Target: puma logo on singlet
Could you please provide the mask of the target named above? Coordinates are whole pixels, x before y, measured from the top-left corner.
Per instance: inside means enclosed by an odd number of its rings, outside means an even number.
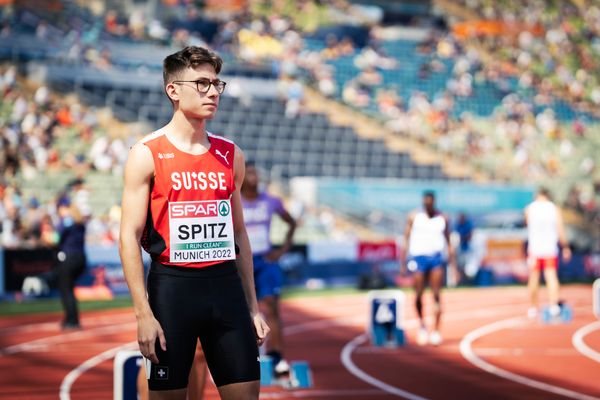
[[[228,161],[227,157],[229,153],[229,151],[226,152],[224,156],[217,148],[215,151],[215,155],[216,154],[223,158],[227,164],[228,165],[229,165],[229,161]]]

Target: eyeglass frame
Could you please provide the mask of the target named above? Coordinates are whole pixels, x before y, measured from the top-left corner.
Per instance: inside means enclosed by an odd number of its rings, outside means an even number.
[[[174,81],[170,82],[173,84],[190,83],[195,83],[196,85],[196,90],[200,93],[207,94],[210,90],[211,86],[215,87],[215,88],[219,94],[222,94],[225,90],[226,86],[226,82],[219,79],[213,80],[212,81],[208,79],[199,79],[195,80],[182,80]],[[207,91],[201,91],[198,86],[200,81],[208,81],[208,86],[206,90]],[[219,84],[222,83],[223,87],[222,91],[219,91],[218,87],[215,83]]]

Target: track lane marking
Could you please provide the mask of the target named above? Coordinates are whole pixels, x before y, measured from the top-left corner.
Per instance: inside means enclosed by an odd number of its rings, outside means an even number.
[[[599,352],[587,345],[583,339],[586,336],[592,332],[600,329],[600,321],[596,321],[582,327],[576,331],[572,337],[572,343],[576,350],[583,355],[599,363],[600,363],[600,352]]]
[[[460,343],[460,351],[465,359],[475,366],[489,373],[506,379],[511,381],[535,388],[540,390],[574,399],[587,400],[598,400],[599,398],[588,395],[527,377],[498,367],[484,360],[476,354],[472,347],[474,341],[492,333],[502,330],[520,326],[524,323],[523,317],[517,317],[498,321],[485,325],[473,330],[463,337]]]

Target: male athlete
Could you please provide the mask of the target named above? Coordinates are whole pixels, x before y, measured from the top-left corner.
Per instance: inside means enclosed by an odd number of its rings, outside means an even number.
[[[555,317],[560,314],[559,297],[559,282],[557,273],[558,265],[558,244],[561,248],[563,261],[569,261],[571,257],[571,252],[567,242],[562,217],[559,209],[550,199],[548,189],[540,188],[533,202],[528,205],[525,210],[525,219],[528,229],[528,244],[527,249],[528,255],[529,277],[528,287],[530,294],[530,307],[527,314],[531,318],[536,318],[538,310],[538,290],[541,270],[543,270],[548,292],[551,316]]]
[[[441,344],[440,324],[442,311],[440,294],[444,279],[444,265],[446,261],[443,254],[447,250],[452,276],[457,277],[456,265],[453,250],[449,240],[449,225],[447,217],[438,210],[435,205],[435,196],[433,192],[427,190],[423,195],[423,210],[415,211],[409,215],[404,235],[407,246],[407,260],[401,264],[413,273],[416,299],[415,306],[420,322],[420,328],[417,339],[419,345],[431,344],[436,346]],[[423,316],[423,305],[422,298],[427,281],[429,280],[435,303],[435,322],[433,331],[429,335]]]
[[[163,68],[165,92],[174,106],[173,117],[167,125],[146,137],[132,147],[125,169],[120,240],[120,255],[138,323],[138,343],[146,362],[150,399],[185,399],[189,374],[198,338],[201,343],[210,370],[222,399],[259,399],[259,373],[258,348],[270,330],[259,313],[254,287],[252,259],[244,221],[239,189],[243,181],[245,164],[243,152],[232,142],[206,132],[204,123],[215,115],[225,83],[217,78],[223,62],[217,55],[201,47],[190,46],[165,58]],[[140,245],[151,255],[152,262],[145,289]]]
[[[271,331],[267,346],[267,353],[273,360],[274,371],[276,375],[282,375],[289,372],[289,365],[283,357],[283,330],[279,308],[279,298],[283,277],[278,261],[291,247],[294,233],[296,228],[296,222],[283,206],[281,200],[259,189],[259,174],[254,164],[247,162],[245,176],[241,191],[245,222],[252,249],[256,292],[260,307],[264,314]],[[288,226],[284,242],[281,247],[273,250],[270,238],[270,228],[274,214],[279,215]]]

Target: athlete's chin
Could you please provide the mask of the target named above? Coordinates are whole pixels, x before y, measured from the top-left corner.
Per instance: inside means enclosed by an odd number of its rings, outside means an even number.
[[[216,110],[213,112],[194,112],[187,114],[194,119],[212,120],[216,115]]]

